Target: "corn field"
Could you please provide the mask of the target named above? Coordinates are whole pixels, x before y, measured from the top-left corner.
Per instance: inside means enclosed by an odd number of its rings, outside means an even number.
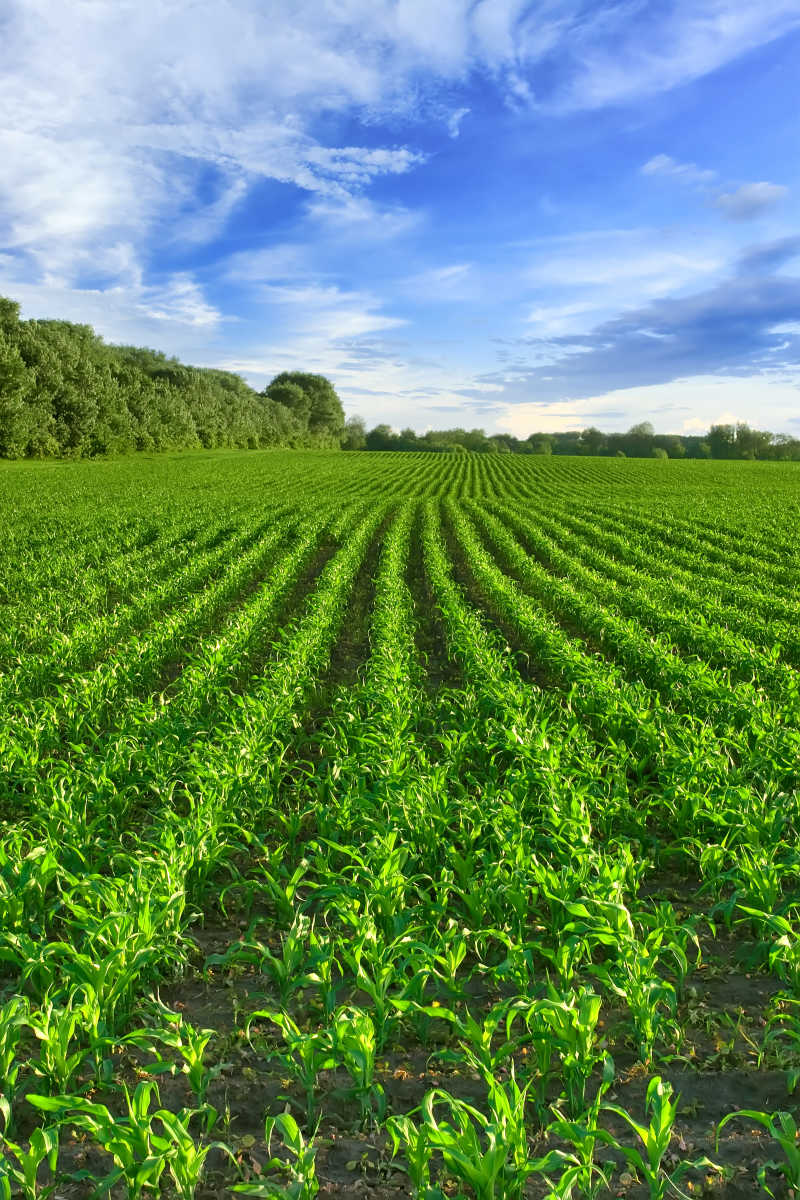
[[[6,465],[0,473],[0,1197],[310,1197],[535,1198],[797,1195],[800,1188],[800,556],[800,475],[795,465],[464,455],[296,452],[198,454],[111,462]]]

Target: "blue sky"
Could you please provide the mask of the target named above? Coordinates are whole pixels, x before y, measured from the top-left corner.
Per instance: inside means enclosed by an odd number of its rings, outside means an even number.
[[[191,362],[237,370],[258,388],[283,368],[318,370],[334,380],[349,414],[419,429],[458,424],[519,433],[595,425],[614,430],[648,418],[662,431],[692,432],[722,418],[800,434],[800,81],[800,3],[787,0],[622,0],[610,4],[581,0],[297,0],[74,0],[7,0],[0,19],[0,290],[22,301],[24,316],[58,316],[91,324],[109,340],[151,345]]]

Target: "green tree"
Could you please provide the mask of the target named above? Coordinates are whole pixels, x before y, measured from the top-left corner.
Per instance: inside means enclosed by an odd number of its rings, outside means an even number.
[[[598,456],[603,454],[607,448],[607,439],[605,434],[595,427],[588,427],[581,432],[580,437],[580,448],[582,453],[592,456]]]
[[[715,459],[727,459],[735,457],[736,433],[734,426],[730,424],[715,424],[710,427],[707,439],[711,452],[711,456]]]
[[[341,402],[331,382],[322,375],[294,371],[281,373],[272,380],[265,390],[265,394],[271,399],[288,407],[306,427],[310,436],[310,445],[338,447],[343,437],[345,421]]]
[[[13,345],[4,333],[0,331],[0,455],[10,458],[19,458],[26,454],[31,438],[31,420],[33,412],[27,400],[32,381],[17,347]]]
[[[395,449],[397,439],[390,426],[384,423],[376,426],[366,434],[366,449],[373,451],[378,450],[381,451]]]
[[[747,459],[761,459],[768,458],[774,435],[768,432],[753,429],[746,423],[739,422],[736,427],[735,440],[735,449],[736,457]]]
[[[366,446],[366,430],[364,420],[358,416],[353,416],[345,421],[344,433],[341,447],[345,450],[363,450]]]
[[[652,424],[648,422],[641,422],[632,426],[623,437],[621,447],[629,457],[649,457],[652,451],[655,433]]]

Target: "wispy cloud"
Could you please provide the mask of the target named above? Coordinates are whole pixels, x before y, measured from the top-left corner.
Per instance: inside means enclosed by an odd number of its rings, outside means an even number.
[[[351,0],[344,5],[308,0],[284,8],[237,0],[221,7],[208,0],[146,0],[141,4],[54,6],[42,0],[11,0],[5,11],[0,103],[4,112],[2,205],[14,244],[50,250],[98,238],[103,228],[134,241],[159,222],[179,219],[181,186],[195,187],[190,174],[162,155],[215,165],[226,173],[229,186],[241,190],[246,180],[265,176],[317,193],[345,197],[380,175],[418,168],[425,156],[415,146],[339,146],[318,140],[313,130],[319,110],[372,113],[420,110],[429,101],[453,135],[468,105],[441,110],[440,86],[465,84],[471,73],[480,70],[517,99],[562,109],[614,104],[694,78],[800,25],[795,0],[770,0],[744,8],[733,0],[677,0],[660,7],[624,5],[589,9],[577,0],[531,5],[515,0],[474,5],[458,0],[432,6],[417,0]],[[225,201],[215,211],[223,218]]]
[[[447,126],[448,132],[451,138],[458,138],[462,122],[469,114],[471,110],[467,107],[460,107],[453,111],[449,116],[447,120]]]
[[[746,221],[762,215],[786,196],[789,190],[786,186],[765,181],[745,183],[728,190],[721,190],[719,185],[711,187],[720,178],[715,170],[699,167],[693,163],[682,163],[665,154],[659,154],[647,161],[641,168],[641,174],[652,176],[665,176],[684,184],[700,189],[709,203],[727,218],[736,221]]]
[[[671,177],[690,184],[704,184],[713,181],[716,176],[716,171],[709,169],[700,168],[693,163],[682,163],[665,154],[658,154],[646,162],[641,169],[643,175],[661,175]]]
[[[800,236],[792,235],[748,248],[740,254],[737,264],[739,274],[768,274],[778,270],[794,259],[800,256]]]
[[[788,187],[763,181],[742,185],[732,192],[721,192],[713,198],[713,204],[730,220],[748,220],[761,215],[785,197],[788,193]]]
[[[659,299],[600,323],[586,334],[575,333],[521,340],[538,361],[509,373],[507,367],[485,377],[502,383],[507,401],[527,403],[533,389],[544,404],[554,405],[636,386],[660,385],[695,375],[718,372],[728,376],[780,369],[794,371],[800,383],[800,337],[789,331],[800,310],[800,276],[777,274],[773,270],[798,249],[795,238],[750,249],[718,285],[680,297]]]
[[[429,268],[397,281],[396,287],[422,304],[427,304],[433,301],[455,303],[473,299],[478,288],[473,264],[467,262]]]
[[[400,204],[378,204],[365,195],[340,198],[315,198],[307,203],[305,210],[316,222],[334,231],[337,235],[357,238],[360,242],[395,239],[416,229],[425,221],[425,213]]]
[[[182,324],[205,328],[217,326],[223,315],[207,301],[199,284],[189,274],[180,274],[172,277],[160,288],[153,288],[143,291],[139,307],[145,316],[153,320]]]

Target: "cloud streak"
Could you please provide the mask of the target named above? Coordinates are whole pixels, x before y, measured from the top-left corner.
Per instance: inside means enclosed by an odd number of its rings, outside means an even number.
[[[788,187],[763,181],[743,185],[731,192],[722,192],[713,197],[713,204],[729,219],[737,221],[746,221],[761,215],[788,195]]]
[[[800,250],[797,239],[784,240],[758,247],[743,255],[734,272],[717,286],[679,298],[660,299],[601,323],[588,333],[526,339],[521,343],[545,360],[529,369],[522,368],[513,373],[498,371],[483,378],[503,384],[503,398],[509,402],[529,402],[533,392],[542,404],[554,404],[632,387],[663,384],[694,375],[718,372],[730,375],[776,369],[793,370],[800,383],[800,334],[791,331],[800,313],[800,277],[777,274],[773,271]]]
[[[641,168],[641,173],[646,176],[659,176],[669,178],[701,191],[707,202],[730,221],[747,221],[761,216],[789,194],[786,186],[765,181],[745,183],[726,191],[710,187],[719,177],[715,170],[699,167],[693,163],[682,163],[665,154],[659,154],[648,160]]]

